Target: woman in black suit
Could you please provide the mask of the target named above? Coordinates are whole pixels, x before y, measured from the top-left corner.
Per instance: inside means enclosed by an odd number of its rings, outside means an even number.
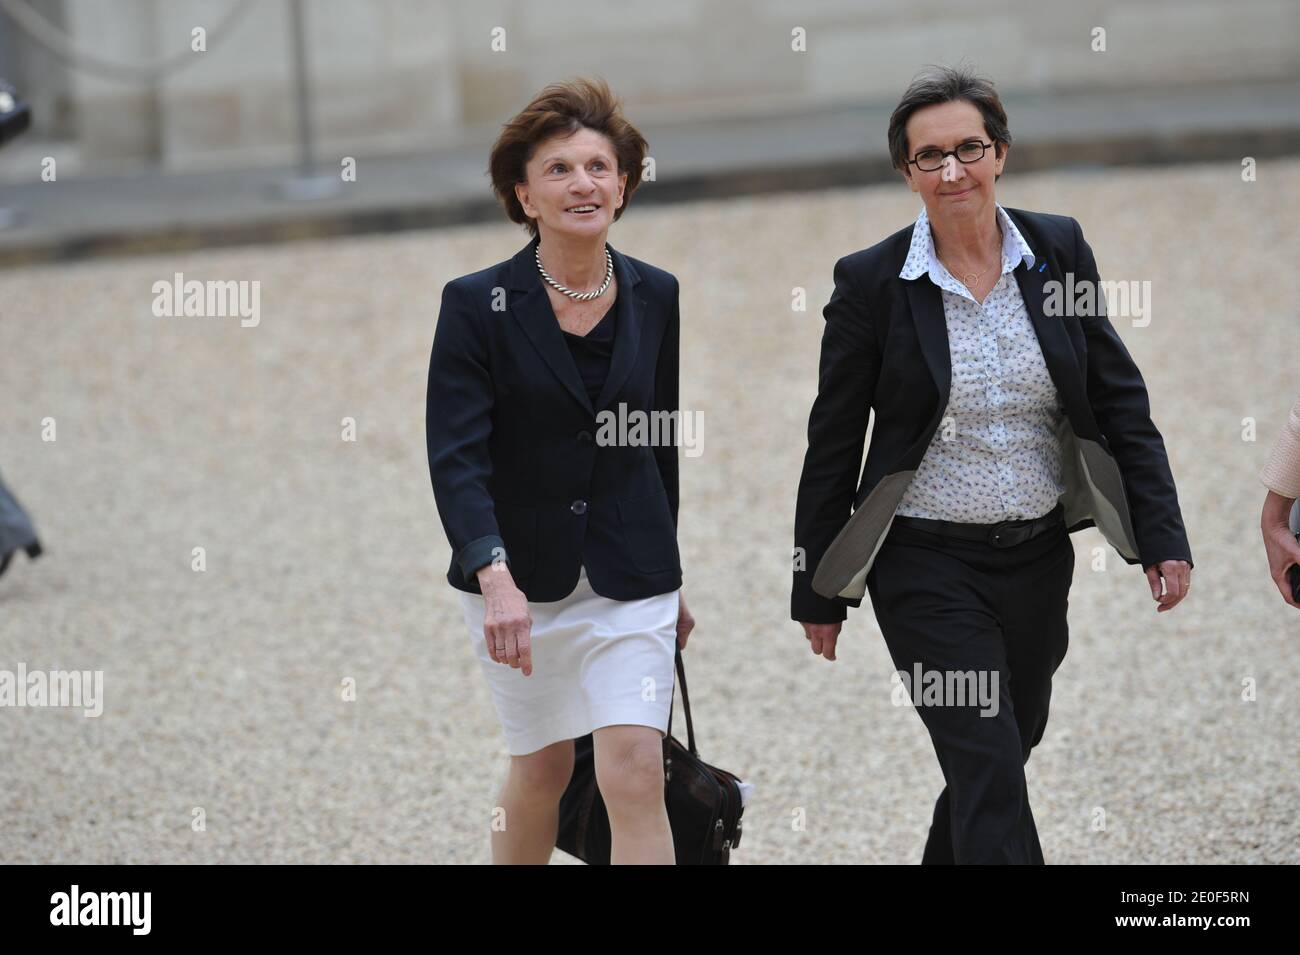
[[[662,740],[667,727],[676,645],[685,646],[693,622],[682,597],[677,526],[678,283],[673,275],[610,248],[606,236],[638,185],[647,142],[627,120],[603,80],[583,80],[549,86],[503,128],[489,159],[493,185],[511,220],[525,225],[534,238],[512,258],[446,284],[430,362],[426,422],[429,465],[437,507],[453,553],[446,579],[461,593],[462,609],[505,733],[512,760],[490,836],[495,863],[545,863],[556,840],[558,804],[573,772],[575,737],[593,734],[596,777],[611,820],[613,862],[672,863],[675,855],[664,802]]]
[[[932,738],[946,784],[935,806],[924,863],[1043,863],[1022,767],[1045,730],[1052,678],[1067,648],[1066,610],[1075,557],[1068,533],[1094,525],[1127,563],[1143,566],[1158,613],[1174,608],[1187,592],[1192,562],[1164,443],[1152,419],[1144,381],[1109,320],[1093,255],[1075,219],[998,206],[994,186],[1004,168],[1011,141],[1006,115],[992,83],[963,70],[940,68],[915,79],[890,119],[889,140],[892,162],[924,204],[916,223],[836,263],[834,293],[825,309],[818,394],[809,418],[807,451],[798,491],[792,609],[813,652],[833,661],[841,623],[866,591],[899,676]],[[861,455],[871,411],[877,420],[864,466]]]

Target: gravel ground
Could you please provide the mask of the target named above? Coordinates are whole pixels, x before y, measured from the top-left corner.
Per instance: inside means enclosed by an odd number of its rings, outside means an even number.
[[[0,668],[103,670],[104,715],[54,708],[11,708],[0,714],[0,855],[4,862],[486,862],[490,810],[507,761],[494,712],[444,573],[449,557],[428,481],[422,428],[428,355],[442,283],[512,255],[527,239],[518,226],[495,226],[43,267],[0,274],[0,350],[9,400],[0,404],[0,469],[35,518],[48,553],[32,565],[21,555],[0,583]],[[1285,178],[1300,171],[1295,161],[1263,163],[1253,184],[1233,164],[1003,177],[1003,204],[1078,216],[1107,279],[1151,280],[1154,318],[1146,328],[1116,323],[1145,375],[1172,460],[1197,566],[1190,596],[1172,613],[1156,615],[1143,575],[1107,549],[1104,570],[1091,566],[1096,530],[1077,532],[1071,649],[1055,681],[1051,722],[1028,767],[1033,808],[1049,863],[1297,862],[1297,624],[1267,578],[1257,524],[1263,489],[1255,476],[1296,393],[1297,241],[1300,202]],[[793,507],[833,261],[911,222],[918,200],[895,185],[639,209],[634,204],[610,237],[618,248],[678,274],[683,288],[683,406],[705,415],[704,454],[683,460],[681,538],[688,599],[699,624],[687,656],[703,756],[757,784],[735,863],[918,862],[941,775],[919,718],[890,704],[889,659],[868,604],[851,614],[836,664],[813,657],[787,611]],[[236,318],[153,318],[151,285],[179,270],[188,278],[260,280],[262,321],[245,329]],[[791,287],[807,288],[808,312],[791,312]],[[356,418],[358,440],[340,440],[342,418]],[[191,570],[192,548],[206,549],[206,572]],[[1258,422],[1258,441],[1242,439],[1244,418]],[[45,418],[56,420],[57,441],[40,439]],[[340,699],[346,679],[355,680],[356,701]]]

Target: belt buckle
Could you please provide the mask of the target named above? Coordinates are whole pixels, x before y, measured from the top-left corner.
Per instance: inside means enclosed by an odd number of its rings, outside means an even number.
[[[1029,530],[1029,525],[1022,527],[1007,526],[1015,523],[1012,521],[1002,521],[991,528],[987,537],[987,543],[994,547],[1003,548],[1014,546],[1023,542],[1026,538],[1018,532]]]

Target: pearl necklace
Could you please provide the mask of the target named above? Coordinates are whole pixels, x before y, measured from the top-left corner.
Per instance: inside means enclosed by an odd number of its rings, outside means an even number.
[[[603,283],[597,290],[586,292],[578,292],[568,288],[549,275],[542,265],[540,257],[540,244],[535,250],[535,256],[538,270],[547,283],[561,293],[577,301],[588,301],[596,298],[606,292],[612,280],[613,274],[613,263],[608,244],[605,248],[606,266],[606,275]]]

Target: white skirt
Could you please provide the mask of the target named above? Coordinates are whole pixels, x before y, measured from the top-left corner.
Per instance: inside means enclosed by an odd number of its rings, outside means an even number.
[[[485,600],[478,594],[460,592],[465,622],[493,698],[511,755],[526,755],[558,741],[580,737],[600,727],[620,724],[647,725],[666,733],[673,689],[678,601],[678,590],[642,599],[623,601],[600,596],[590,587],[584,566],[573,593],[560,601],[527,603],[532,622],[532,674],[492,660],[484,638]]]

